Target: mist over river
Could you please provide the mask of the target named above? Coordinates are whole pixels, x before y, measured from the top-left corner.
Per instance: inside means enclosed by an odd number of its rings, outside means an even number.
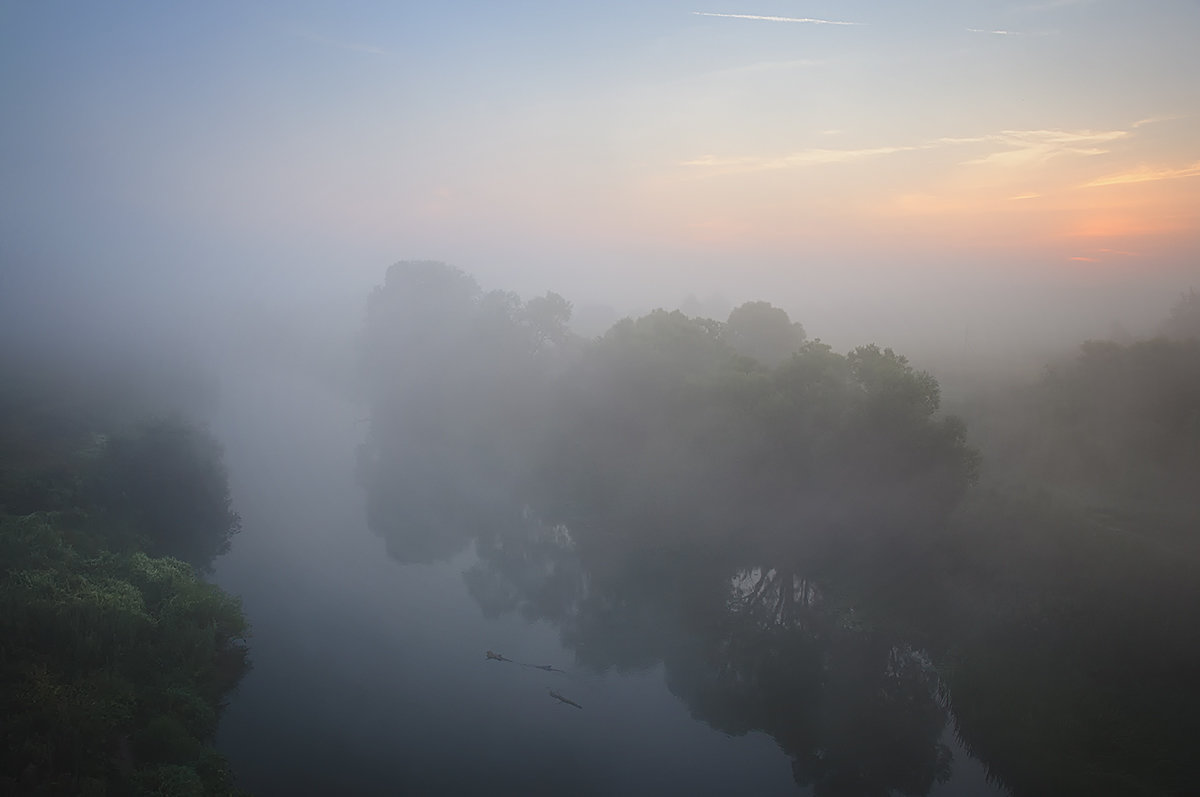
[[[786,756],[766,733],[728,736],[689,716],[688,707],[667,689],[662,665],[602,674],[578,665],[553,624],[508,614],[489,620],[469,593],[462,576],[478,559],[470,548],[439,564],[400,564],[388,556],[384,541],[367,527],[363,489],[355,481],[356,450],[365,432],[363,407],[304,376],[247,370],[223,381],[222,410],[213,428],[225,446],[235,504],[244,521],[234,549],[217,563],[216,582],[241,598],[252,621],[252,669],[229,701],[217,742],[245,788],[259,795],[332,794],[731,794],[800,794]],[[954,746],[954,775],[932,794],[985,795],[1003,793],[985,782],[981,766],[953,743],[949,728],[944,741]],[[584,707],[580,710],[549,697],[550,688]],[[515,662],[488,661],[485,651],[494,650]],[[516,663],[550,665],[565,672],[542,670]]]

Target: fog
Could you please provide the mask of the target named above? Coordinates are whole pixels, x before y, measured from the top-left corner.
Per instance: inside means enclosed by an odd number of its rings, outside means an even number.
[[[373,287],[317,280],[270,290],[256,276],[173,284],[68,282],[61,292],[26,275],[6,299],[9,429],[32,395],[52,422],[113,434],[145,417],[181,414],[222,444],[229,502],[241,518],[227,552],[195,562],[236,597],[253,626],[248,647],[252,667],[228,695],[214,743],[252,793],[472,793],[488,787],[524,793],[1037,794],[1047,783],[1097,788],[1095,767],[1121,767],[1122,778],[1177,784],[1174,765],[1151,773],[1139,763],[1143,746],[1182,743],[1194,718],[1188,697],[1168,711],[1123,692],[1133,656],[1155,645],[1156,662],[1137,678],[1187,671],[1197,651],[1191,635],[1174,636],[1194,606],[1194,443],[1161,435],[1194,424],[1196,345],[1128,330],[1175,333],[1196,321],[1194,296],[1140,316],[1135,296],[1111,343],[1069,342],[1084,312],[1070,319],[1028,315],[1007,336],[975,340],[986,325],[940,318],[958,341],[921,347],[917,327],[933,320],[894,321],[917,369],[902,354],[875,346],[836,348],[826,341],[818,323],[765,300],[733,304],[718,292],[678,302],[693,315],[663,310],[625,315],[613,304],[590,304],[600,336],[572,330],[573,301],[492,291],[457,267],[432,261],[398,261]],[[1112,723],[1162,722],[1163,729],[1116,745],[1115,759],[1069,751],[1077,731],[1041,732],[1040,722],[1071,723],[1111,711]],[[1053,719],[1040,720],[1036,727],[1018,713],[1089,672],[1083,692],[1055,696]],[[1105,621],[1104,654],[1073,624]],[[860,340],[885,340],[883,317],[861,325]],[[1012,745],[1033,745],[1047,760],[1008,757]],[[853,319],[840,318],[828,341],[855,334]],[[1042,633],[1068,640],[1060,650],[1044,651]],[[1017,657],[1001,673],[988,669],[998,655]],[[46,768],[26,770],[23,783],[36,785]],[[154,754],[138,746],[131,757],[140,767]]]
[[[714,794],[903,795],[1184,794],[1194,789],[1200,594],[1200,237],[1194,92],[1172,75],[1195,73],[1191,6],[1173,3],[1160,20],[1133,20],[1098,3],[934,5],[912,20],[876,3],[816,4],[810,9],[619,4],[604,11],[363,3],[356,11],[220,4],[184,11],[0,5],[0,12],[0,415],[0,591],[4,722],[0,792],[39,794]],[[1125,73],[1095,55],[1096,42],[1137,62]]]

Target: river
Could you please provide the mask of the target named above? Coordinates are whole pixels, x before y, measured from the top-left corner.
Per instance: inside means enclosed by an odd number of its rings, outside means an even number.
[[[225,447],[234,501],[244,523],[231,552],[218,561],[214,580],[241,598],[254,629],[250,641],[253,665],[224,712],[216,745],[231,761],[241,786],[257,795],[352,794],[806,794],[793,780],[791,762],[773,738],[760,732],[729,736],[696,719],[667,686],[662,663],[639,670],[596,672],[579,667],[552,623],[523,619],[517,612],[488,620],[466,588],[462,574],[476,562],[472,549],[442,563],[401,565],[387,555],[384,541],[367,527],[364,496],[354,477],[355,448],[364,435],[361,407],[305,377],[286,373],[248,372],[227,376],[214,429]],[[942,740],[953,753],[953,775],[929,794],[977,796],[1004,794],[985,779],[984,768],[956,743],[949,721]],[[514,662],[487,660],[487,650],[499,651]],[[551,665],[564,672],[546,671],[522,664]],[[553,699],[552,689],[583,708]]]

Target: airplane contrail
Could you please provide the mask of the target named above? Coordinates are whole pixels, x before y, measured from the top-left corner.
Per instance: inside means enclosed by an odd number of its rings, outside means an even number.
[[[827,20],[812,18],[800,18],[773,16],[700,12],[696,11],[691,13],[701,16],[768,21],[825,25],[853,26],[863,24],[856,22]]]

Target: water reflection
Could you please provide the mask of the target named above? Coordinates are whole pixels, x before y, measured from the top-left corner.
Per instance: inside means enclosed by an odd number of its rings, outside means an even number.
[[[953,758],[943,740],[948,714],[938,695],[938,679],[929,659],[894,633],[860,621],[853,606],[797,569],[762,566],[733,568],[721,557],[648,547],[611,546],[612,540],[629,537],[595,528],[578,533],[564,523],[543,523],[529,507],[519,508],[498,496],[464,495],[422,472],[410,483],[411,470],[385,472],[380,459],[367,460],[360,477],[366,486],[372,526],[400,562],[422,561],[452,555],[473,542],[477,561],[462,574],[469,593],[489,619],[511,614],[553,624],[575,657],[574,666],[598,673],[610,670],[629,671],[663,664],[667,686],[698,719],[731,736],[759,730],[770,735],[791,759],[794,780],[817,795],[923,795],[950,776]]]
[[[641,526],[626,517],[620,527],[604,522],[594,510],[567,521],[545,521],[534,509],[496,491],[474,491],[455,479],[453,462],[440,474],[405,483],[412,471],[389,469],[382,457],[359,461],[373,528],[398,562],[427,561],[470,549],[475,556],[461,578],[485,618],[515,617],[554,625],[576,671],[629,673],[661,666],[666,685],[695,718],[726,734],[767,733],[791,760],[794,781],[817,795],[928,795],[951,778],[958,763],[948,746],[956,735],[1013,794],[1076,793],[1082,783],[1093,793],[1128,793],[1146,783],[1180,784],[1186,781],[1187,742],[1196,727],[1194,634],[1177,625],[1195,603],[1195,589],[1165,568],[1137,594],[1056,578],[1051,593],[1028,571],[1025,585],[931,579],[911,561],[857,562],[841,571],[820,562],[810,569],[795,551],[676,544],[679,535],[656,534],[661,515]],[[1130,586],[1136,576],[1092,562],[1092,579]],[[1032,522],[1027,514],[989,514],[993,524]],[[949,569],[953,550],[928,555]]]

